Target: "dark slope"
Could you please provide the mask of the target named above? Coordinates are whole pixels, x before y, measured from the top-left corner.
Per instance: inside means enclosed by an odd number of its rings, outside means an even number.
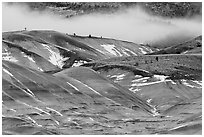
[[[148,55],[152,55],[167,54],[202,54],[202,36],[199,36],[191,40],[185,41],[187,42],[180,43],[180,44],[165,48],[159,51],[154,52],[152,53],[148,53]]]

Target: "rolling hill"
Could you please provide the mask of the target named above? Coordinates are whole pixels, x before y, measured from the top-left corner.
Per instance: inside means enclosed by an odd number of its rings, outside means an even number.
[[[4,32],[2,35],[2,134],[11,135],[15,134],[36,135],[50,135],[54,134],[58,135],[89,134],[97,135],[108,134],[183,134],[202,134],[202,55],[196,53],[201,50],[201,37],[189,41],[184,43],[157,51],[149,46],[120,40],[89,36],[81,36],[64,34],[59,32],[47,30],[34,30],[32,31],[22,31]]]
[[[151,53],[147,53],[150,55],[168,54],[202,54],[202,36],[199,36],[195,38],[179,44],[165,48],[159,51],[158,51]]]
[[[3,57],[5,60],[11,58],[15,58],[19,64],[23,64],[22,60],[25,60],[27,64],[31,64],[36,61],[36,64],[40,64],[41,62],[45,62],[50,65],[46,66],[46,70],[42,69],[42,65],[33,68],[44,71],[57,71],[64,68],[68,68],[73,66],[77,66],[85,62],[113,57],[124,56],[139,55],[152,52],[152,50],[148,47],[143,46],[136,44],[128,42],[103,38],[86,38],[71,36],[61,33],[53,31],[42,31],[27,31],[11,32],[7,32],[3,33]],[[15,50],[19,50],[21,52],[15,52]],[[18,58],[24,58],[21,60]]]

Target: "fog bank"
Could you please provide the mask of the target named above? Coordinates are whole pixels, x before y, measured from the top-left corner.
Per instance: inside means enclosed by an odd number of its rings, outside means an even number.
[[[112,14],[93,14],[85,15],[67,19],[56,15],[31,11],[24,7],[18,5],[8,6],[5,2],[2,6],[2,31],[12,31],[21,30],[26,27],[28,31],[37,29],[44,30],[53,30],[70,34],[76,33],[78,35],[90,35],[99,36],[130,41],[138,43],[148,43],[153,41],[157,41],[164,38],[174,36],[184,36],[195,37],[202,34],[202,21],[195,18],[191,19],[174,19],[158,17],[150,15],[144,12],[141,8],[137,7],[129,9]]]

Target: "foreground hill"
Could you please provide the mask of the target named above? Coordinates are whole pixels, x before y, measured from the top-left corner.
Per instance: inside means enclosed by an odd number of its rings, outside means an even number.
[[[3,90],[2,94],[3,108],[3,119],[2,123],[3,130],[3,134],[104,134],[104,132],[107,134],[200,134],[202,127],[201,120],[202,88],[202,84],[200,80],[187,80],[183,79],[177,80],[166,79],[161,75],[143,75],[139,73],[135,74],[127,71],[115,69],[101,75],[91,69],[80,67],[73,67],[57,73],[53,75],[45,73],[29,68],[26,66],[18,65],[14,62],[8,61],[3,61]],[[157,126],[154,125],[156,121]],[[191,130],[189,133],[189,127]]]
[[[5,122],[9,119],[14,119],[10,124],[15,123],[15,119],[20,119],[22,121],[26,121],[27,125],[23,128],[32,128],[32,132],[28,130],[29,134],[34,134],[47,132],[47,130],[43,130],[43,128],[59,128],[58,130],[68,124],[73,125],[69,128],[77,126],[71,119],[75,117],[80,119],[80,117],[95,117],[94,114],[99,114],[99,117],[107,119],[117,119],[124,115],[122,111],[131,111],[132,107],[136,106],[139,116],[141,114],[149,116],[148,114],[154,114],[154,108],[150,105],[147,102],[131,92],[112,82],[104,78],[95,72],[86,68],[74,68],[55,74],[55,76],[37,71],[26,67],[20,66],[15,63],[7,61],[3,61],[3,97],[3,124],[5,134],[20,134],[20,128],[24,125],[20,125],[12,129],[9,125],[4,126]],[[82,121],[77,121],[83,125],[87,123],[91,124],[101,120],[96,117],[97,121],[91,119],[87,121],[83,118]],[[71,118],[70,121],[66,121],[66,115]],[[112,113],[109,118],[109,111]],[[77,111],[81,111],[77,115]],[[114,115],[118,115],[118,117],[114,117]],[[61,131],[66,133],[69,131]],[[101,86],[105,84],[107,86]]]
[[[66,135],[71,134],[92,134],[96,135],[107,134],[193,134],[202,134],[202,54],[176,54],[154,55],[144,55],[155,51],[147,46],[119,40],[103,38],[74,36],[53,31],[37,31],[25,31],[7,32],[3,33],[2,48],[2,134],[26,134],[41,135],[62,134]],[[185,47],[184,43],[181,47]]]

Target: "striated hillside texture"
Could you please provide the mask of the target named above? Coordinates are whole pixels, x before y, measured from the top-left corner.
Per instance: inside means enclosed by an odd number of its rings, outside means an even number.
[[[31,31],[22,31],[4,32],[2,35],[2,134],[7,135],[78,135],[86,134],[99,135],[121,135],[166,134],[182,134],[186,135],[193,134],[202,134],[202,61],[201,36],[183,43],[171,47],[158,50],[149,46],[125,41],[91,36],[86,37],[65,34],[60,32],[43,30],[33,30]]]
[[[202,36],[199,36],[195,38],[184,42],[177,45],[172,46],[162,49],[162,50],[151,53],[147,53],[150,55],[168,54],[202,54]]]
[[[16,32],[7,32],[3,33],[3,59],[8,60],[13,59],[11,60],[16,60],[18,64],[23,64],[27,63],[31,68],[43,71],[56,71],[64,68],[68,68],[73,66],[77,66],[83,63],[100,59],[104,59],[112,57],[128,56],[135,55],[140,55],[153,52],[150,47],[144,46],[137,44],[118,40],[102,38],[91,37],[91,38],[87,37],[73,36],[53,31],[20,31]]]

